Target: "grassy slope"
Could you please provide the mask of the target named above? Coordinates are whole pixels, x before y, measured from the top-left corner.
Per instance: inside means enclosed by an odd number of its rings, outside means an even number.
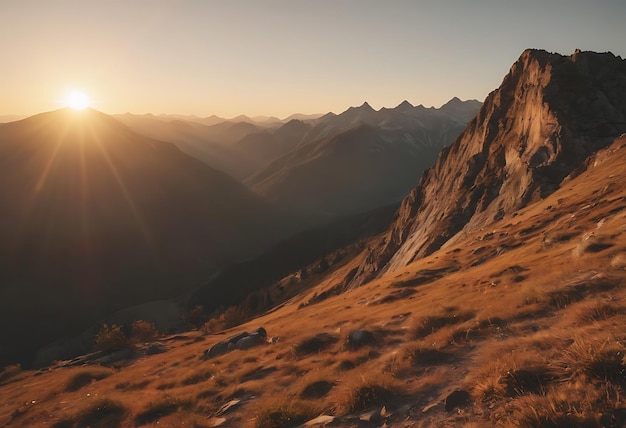
[[[527,426],[607,425],[624,423],[619,409],[625,407],[626,367],[622,359],[626,354],[626,288],[626,148],[619,149],[625,138],[612,147],[616,152],[550,196],[453,247],[447,248],[364,286],[307,306],[301,305],[342,279],[353,266],[347,264],[323,283],[248,324],[219,335],[190,332],[182,337],[162,340],[168,352],[140,358],[120,370],[100,367],[56,368],[41,372],[21,372],[0,382],[0,425],[34,426],[65,421],[65,427],[102,421],[105,426],[125,426],[147,422],[145,426],[209,426],[225,417],[227,426],[250,426],[282,415],[294,421],[323,413],[341,417],[341,425],[358,426],[351,414],[360,414],[379,403],[386,403],[388,426],[518,425]],[[264,325],[270,336],[280,336],[280,342],[200,362],[198,357],[212,344],[228,335]],[[346,333],[357,327],[373,330],[377,344],[354,351],[345,346]],[[445,412],[443,399],[456,388],[470,392],[472,404],[460,411]],[[323,331],[339,339],[320,350],[306,340]],[[308,388],[324,398],[296,398],[312,383],[319,388]],[[85,385],[72,392],[68,386],[80,373]],[[220,414],[219,409],[235,397],[242,402]]]

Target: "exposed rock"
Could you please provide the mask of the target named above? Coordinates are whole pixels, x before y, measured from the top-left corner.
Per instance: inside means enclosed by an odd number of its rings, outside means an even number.
[[[446,397],[445,402],[445,409],[448,413],[456,408],[461,409],[467,407],[470,403],[470,396],[468,392],[463,390],[455,390]]]
[[[582,52],[567,56],[536,50],[526,50],[512,67],[499,88],[488,96],[479,112],[453,144],[442,150],[435,164],[423,174],[418,185],[404,200],[393,224],[385,236],[370,248],[366,258],[352,281],[351,286],[359,285],[382,273],[395,270],[446,245],[451,245],[463,237],[554,192],[566,177],[577,175],[589,166],[583,163],[591,154],[608,145],[626,130],[626,61],[609,53]]]
[[[244,350],[251,348],[265,342],[265,338],[259,334],[251,334],[242,338],[235,343],[235,349]]]
[[[263,327],[261,327],[251,332],[253,333],[244,332],[237,334],[215,344],[210,348],[204,352],[200,359],[205,360],[213,358],[227,353],[235,349],[245,350],[263,343],[265,344],[267,332]]]

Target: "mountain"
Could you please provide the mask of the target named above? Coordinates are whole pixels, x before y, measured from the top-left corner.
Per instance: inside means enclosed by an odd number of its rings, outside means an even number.
[[[328,114],[314,121],[315,125],[301,138],[291,140],[291,150],[269,163],[266,168],[244,180],[253,190],[274,203],[316,213],[321,216],[342,216],[366,211],[399,201],[413,188],[423,170],[433,163],[439,151],[453,140],[465,127],[469,112],[476,112],[481,104],[476,101],[461,102],[453,100],[440,109],[415,107],[406,102],[393,109],[374,110],[368,103],[353,107],[338,115]]]
[[[232,150],[237,153],[239,157],[242,161],[241,172],[236,175],[239,178],[244,178],[260,171],[269,163],[275,159],[289,152],[299,145],[303,139],[313,126],[300,120],[293,119],[274,130],[267,130],[260,132],[248,134],[231,146]]]
[[[538,50],[526,50],[512,67],[499,88],[489,95],[477,115],[453,144],[442,151],[433,167],[424,173],[419,183],[403,201],[396,220],[379,245],[372,247],[366,262],[362,264],[353,283],[362,283],[381,273],[393,271],[458,240],[553,193],[567,176],[579,173],[585,159],[599,149],[605,147],[626,130],[626,61],[609,53],[577,52],[569,57]]]
[[[94,110],[80,112],[58,110],[0,126],[0,213],[0,322],[7,327],[21,320],[19,329],[1,329],[0,361],[27,354],[60,331],[69,332],[109,311],[140,302],[182,294],[205,281],[222,265],[256,254],[280,236],[286,219],[276,217],[274,211],[249,190],[229,177],[184,154],[172,144],[159,141],[137,134],[115,119]]]
[[[256,134],[267,131],[249,122],[236,122],[222,121],[208,126],[192,120],[181,119],[167,120],[149,115],[139,115],[126,114],[114,116],[136,132],[149,137],[173,143],[183,152],[200,160],[215,169],[222,171],[235,178],[242,178],[260,167],[255,159],[236,149],[233,144],[251,134]]]

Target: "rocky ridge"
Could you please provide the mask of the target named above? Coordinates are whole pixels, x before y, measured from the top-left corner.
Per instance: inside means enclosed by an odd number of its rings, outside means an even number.
[[[598,150],[609,145],[615,138],[626,131],[626,61],[609,53],[577,52],[570,56],[529,49],[523,52],[499,87],[488,96],[478,114],[453,144],[442,151],[435,164],[423,174],[419,183],[403,201],[395,220],[384,237],[370,247],[366,258],[352,281],[351,286],[362,284],[383,272],[393,271],[456,241],[460,238],[553,193],[567,176],[579,174],[586,158]]]

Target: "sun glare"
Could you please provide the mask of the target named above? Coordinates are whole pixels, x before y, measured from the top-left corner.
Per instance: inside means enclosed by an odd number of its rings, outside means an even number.
[[[88,96],[83,92],[78,90],[74,90],[68,93],[64,101],[65,105],[75,110],[82,110],[90,106],[90,100]]]

